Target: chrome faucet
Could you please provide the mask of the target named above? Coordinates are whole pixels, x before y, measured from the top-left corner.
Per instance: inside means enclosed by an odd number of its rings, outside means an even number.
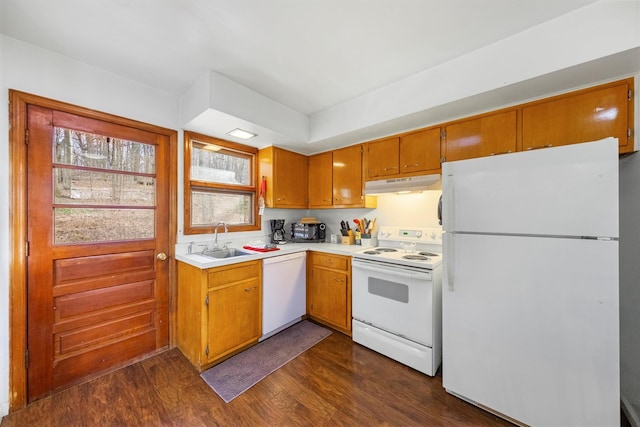
[[[216,224],[214,232],[214,248],[212,249],[217,250],[218,248],[218,228],[221,224],[224,228],[225,236],[225,242],[223,246],[223,249],[227,249],[227,241],[226,243],[227,237],[228,229],[226,224],[223,222],[219,222],[221,223]]]

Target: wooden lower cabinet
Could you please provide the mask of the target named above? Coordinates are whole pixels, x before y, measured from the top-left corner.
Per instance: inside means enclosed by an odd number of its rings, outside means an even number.
[[[261,260],[256,260],[207,269],[201,269],[182,262],[178,263],[177,334],[177,346],[198,370],[202,371],[257,342],[262,333],[262,275]]]
[[[312,319],[345,333],[351,336],[351,258],[346,256],[322,253],[310,251],[308,255],[307,262],[308,267],[307,276],[307,312]]]

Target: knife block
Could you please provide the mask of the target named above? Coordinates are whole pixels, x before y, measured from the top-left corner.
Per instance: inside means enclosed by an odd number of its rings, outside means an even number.
[[[355,237],[352,233],[352,235],[346,236],[341,236],[343,245],[354,245],[355,243]]]

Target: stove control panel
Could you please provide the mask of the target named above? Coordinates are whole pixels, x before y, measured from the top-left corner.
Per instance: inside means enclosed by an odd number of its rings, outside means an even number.
[[[442,232],[441,228],[435,227],[410,227],[388,226],[381,226],[378,235],[378,240],[385,240],[400,241],[422,243],[427,243],[442,244]]]

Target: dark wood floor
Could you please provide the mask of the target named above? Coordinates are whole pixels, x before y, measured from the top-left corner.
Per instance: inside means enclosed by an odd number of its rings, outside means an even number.
[[[3,419],[1,427],[26,426],[316,426],[506,426],[512,425],[446,393],[440,376],[428,377],[352,342],[348,337],[334,331],[333,334],[263,380],[228,404],[209,388],[177,348],[35,402]]]

